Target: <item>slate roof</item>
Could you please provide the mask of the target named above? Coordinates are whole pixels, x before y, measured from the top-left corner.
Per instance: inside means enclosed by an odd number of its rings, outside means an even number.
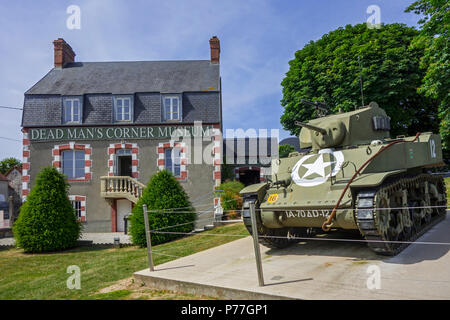
[[[214,64],[207,60],[184,60],[180,61],[147,61],[113,62],[75,62],[67,64],[64,68],[54,68],[44,77],[25,93],[26,95],[39,94],[79,95],[95,93],[130,94],[140,92],[178,93],[185,92],[219,91],[220,81],[219,64]]]

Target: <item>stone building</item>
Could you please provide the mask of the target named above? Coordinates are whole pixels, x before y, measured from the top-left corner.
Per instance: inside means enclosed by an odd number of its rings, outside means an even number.
[[[225,138],[223,141],[223,159],[226,167],[232,170],[233,176],[231,180],[236,180],[242,182],[245,186],[266,181],[271,175],[271,161],[278,158],[278,138],[274,137],[259,137],[257,138],[247,137],[245,138]]]
[[[13,217],[10,218],[13,222],[18,216],[21,204],[22,204],[21,194],[22,184],[22,170],[21,166],[15,166],[6,172],[5,176],[9,182],[9,196],[13,196],[13,204],[14,208],[13,213]]]
[[[220,161],[222,118],[220,64],[220,43],[216,36],[209,39],[211,60],[103,62],[76,62],[73,49],[61,38],[54,41],[54,67],[39,81],[25,93],[22,120],[23,142],[22,197],[26,198],[41,168],[52,165],[66,175],[70,184],[70,198],[86,232],[115,232],[124,230],[124,217],[128,215],[150,177],[159,170],[166,169],[172,172],[187,192],[198,212],[213,206],[213,190],[221,181]],[[198,198],[204,199],[209,193],[209,203],[193,201]],[[200,149],[194,149],[196,141],[200,141]],[[214,216],[208,212],[203,217]]]

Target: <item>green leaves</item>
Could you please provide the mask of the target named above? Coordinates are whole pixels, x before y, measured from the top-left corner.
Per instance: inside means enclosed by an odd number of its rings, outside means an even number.
[[[195,211],[190,202],[188,197],[183,188],[173,175],[168,170],[163,170],[153,175],[138,202],[133,209],[131,217],[130,233],[134,244],[142,246],[146,246],[146,241],[144,219],[142,206],[146,203],[149,213],[149,222],[151,230],[158,229],[180,224],[185,224],[183,225],[162,230],[162,231],[186,233],[193,230],[196,217]],[[184,236],[179,234],[172,234],[152,233],[151,238],[152,244],[157,244],[169,241]]]
[[[291,152],[295,151],[294,147],[290,145],[286,144],[284,145],[279,145],[279,158],[284,158],[288,157]]]
[[[23,248],[27,252],[41,252],[61,250],[75,246],[76,242],[79,237],[81,230],[81,225],[77,220],[73,207],[68,197],[68,184],[65,179],[64,175],[58,172],[56,168],[46,167],[38,174],[35,185],[32,189],[25,202],[21,207],[19,216],[13,227],[13,232],[18,246]]]
[[[310,42],[302,49],[295,53],[295,59],[289,62],[290,68],[282,82],[283,96],[281,103],[285,110],[281,118],[282,125],[293,134],[298,134],[300,128],[295,125],[295,121],[307,121],[317,116],[314,107],[300,103],[302,99],[325,102],[330,108],[331,113],[337,112],[340,108],[344,111],[350,111],[361,106],[360,75],[358,55],[361,61],[361,72],[363,80],[364,101],[366,105],[371,101],[375,101],[391,116],[392,135],[406,134],[413,135],[418,131],[437,131],[439,122],[438,117],[438,104],[433,100],[417,92],[425,71],[419,66],[425,48],[410,45],[419,32],[402,24],[382,25],[381,29],[368,29],[365,23],[353,26],[349,25],[326,34],[319,40]]]
[[[21,161],[15,158],[11,157],[7,158],[6,158],[0,161],[0,173],[5,174],[13,167],[17,165],[21,166]]]
[[[424,48],[424,54],[420,62],[421,68],[426,72],[418,91],[420,93],[431,99],[434,99],[439,106],[438,111],[438,116],[440,120],[440,124],[439,128],[442,139],[443,149],[447,154],[444,158],[450,157],[450,60],[450,35],[449,31],[450,23],[450,3],[446,0],[417,0],[406,9],[406,12],[413,12],[421,15],[421,19],[419,23],[422,27],[419,34],[413,43],[414,47],[419,47]]]

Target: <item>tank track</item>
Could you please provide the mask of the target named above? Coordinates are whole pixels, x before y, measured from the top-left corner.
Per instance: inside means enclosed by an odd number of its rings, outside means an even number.
[[[289,239],[289,236],[304,237],[307,233],[306,227],[303,233],[303,228],[275,228],[271,229],[264,226],[263,225],[258,211],[259,209],[258,203],[256,195],[249,195],[244,198],[243,202],[250,201],[255,201],[255,209],[257,210],[256,214],[258,234],[259,236],[259,243],[269,248],[274,249],[279,249],[284,248],[294,243],[299,241],[295,239]],[[246,217],[243,215],[244,224],[251,236],[252,234],[252,226],[250,217]],[[273,236],[278,238],[266,238],[265,236],[269,237]]]
[[[447,206],[445,184],[442,176],[435,176],[428,174],[420,174],[415,176],[401,178],[395,181],[389,181],[377,188],[372,189],[360,190],[357,195],[355,220],[361,233],[366,240],[376,242],[368,242],[368,246],[378,254],[391,256],[397,254],[435,225],[445,218],[446,208],[422,208],[432,206]],[[409,207],[409,209],[396,209],[400,207]],[[436,190],[439,197],[432,197],[432,194],[436,195]],[[390,242],[388,241],[400,241],[403,243]]]

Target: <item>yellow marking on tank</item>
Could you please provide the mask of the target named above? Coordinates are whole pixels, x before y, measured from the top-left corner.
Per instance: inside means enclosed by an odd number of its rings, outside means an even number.
[[[278,194],[272,194],[268,197],[267,202],[272,203],[276,202],[278,199]]]

